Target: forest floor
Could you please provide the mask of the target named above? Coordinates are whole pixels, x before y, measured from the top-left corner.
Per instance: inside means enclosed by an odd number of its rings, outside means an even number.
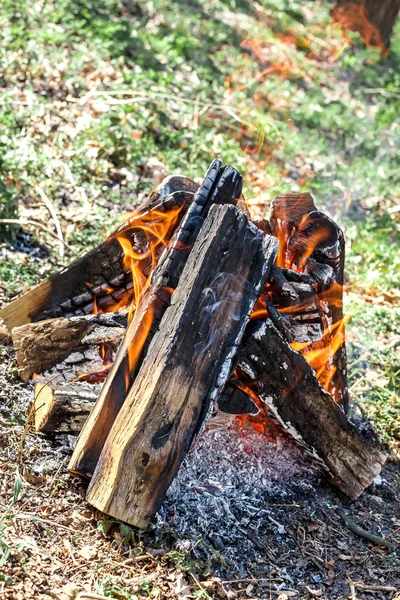
[[[365,48],[357,33],[345,38],[339,27],[330,22],[328,1],[216,0],[212,2],[161,0],[138,2],[131,0],[45,0],[32,3],[3,0],[1,13],[0,142],[0,307],[105,238],[166,174],[177,172],[200,179],[214,155],[237,167],[245,177],[245,196],[253,213],[265,215],[275,193],[310,190],[318,205],[342,225],[347,239],[345,302],[350,389],[357,411],[371,416],[391,456],[380,486],[370,490],[350,508],[352,518],[385,537],[399,526],[400,380],[400,254],[399,250],[400,28],[396,30],[389,55],[383,58],[376,48]],[[351,581],[400,589],[399,553],[373,549],[348,531],[334,510],[345,500],[304,467],[295,450],[287,449],[294,473],[301,474],[309,489],[287,483],[288,498],[260,489],[264,503],[299,505],[290,515],[281,507],[271,508],[270,518],[257,519],[253,535],[261,537],[263,551],[241,570],[206,531],[204,544],[214,552],[200,550],[203,538],[179,537],[170,518],[148,535],[111,522],[96,527],[93,514],[83,501],[83,486],[64,472],[68,440],[60,453],[55,442],[30,432],[18,457],[31,389],[18,381],[11,350],[0,348],[1,381],[0,442],[1,495],[0,542],[0,598],[62,598],[61,589],[70,580],[80,589],[113,598],[215,597],[276,598],[281,584],[289,597],[345,598],[352,594]],[[48,213],[49,200],[56,212],[65,241],[64,256],[55,237],[55,226]],[[395,598],[394,590],[357,590],[352,597]],[[267,460],[279,463],[272,450]],[[222,490],[223,503],[230,499]]]

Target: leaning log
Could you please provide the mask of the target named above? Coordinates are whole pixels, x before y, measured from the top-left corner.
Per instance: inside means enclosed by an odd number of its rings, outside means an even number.
[[[189,448],[194,437],[202,427],[214,400],[229,376],[233,359],[253,306],[266,279],[276,252],[276,240],[256,229],[245,216],[232,206],[213,206],[199,234],[168,308],[153,339],[148,353],[110,432],[88,489],[87,500],[96,508],[135,526],[146,527],[160,506],[165,494]]]
[[[153,265],[147,237],[141,227],[150,221],[153,225],[166,220],[167,224],[163,242],[168,242],[186,211],[198,187],[191,179],[181,176],[167,177],[123,225],[103,243],[77,260],[60,272],[51,276],[11,303],[0,311],[0,316],[10,331],[15,327],[34,321],[65,316],[78,316],[95,312],[106,312],[130,303],[134,293],[131,270],[124,260],[123,248],[117,238],[125,239],[128,245],[144,257],[141,267],[146,274],[150,273]],[[164,245],[160,241],[157,252],[162,253]],[[164,218],[166,214],[170,215],[168,219]]]
[[[49,377],[55,377],[58,373],[69,380],[74,379],[86,372],[93,372],[93,361],[98,363],[96,368],[100,371],[104,370],[104,363],[113,360],[118,346],[125,333],[127,322],[127,313],[110,313],[108,314],[88,315],[81,317],[75,317],[52,319],[23,325],[12,330],[12,337],[21,379],[26,382],[35,374],[43,374]]]
[[[163,315],[170,304],[171,293],[177,286],[185,264],[200,229],[212,204],[234,203],[236,198],[240,198],[242,187],[242,178],[236,170],[229,166],[223,168],[220,160],[214,160],[207,172],[204,180],[199,188],[187,213],[169,245],[161,257],[151,279],[151,286],[141,298],[138,306],[102,390],[96,405],[82,431],[69,465],[70,471],[91,478],[106,439],[139,369],[151,341],[158,328]]]
[[[75,383],[62,383],[50,381],[45,382],[36,383],[34,389],[34,400],[29,412],[33,415],[33,422],[36,431],[40,431],[51,434],[58,433],[66,433],[72,435],[79,435],[82,428],[100,393],[101,385],[92,385],[83,382]]]
[[[369,485],[380,472],[386,457],[374,444],[364,440],[346,416],[341,408],[319,384],[312,369],[299,352],[292,349],[269,319],[262,321],[253,321],[248,326],[238,354],[237,375],[260,399],[267,413],[283,427],[298,443],[304,447],[325,470],[329,479],[354,501]]]

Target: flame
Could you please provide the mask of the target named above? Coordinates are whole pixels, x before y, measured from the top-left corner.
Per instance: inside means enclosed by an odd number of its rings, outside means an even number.
[[[145,313],[139,317],[137,309],[144,294],[149,287],[151,274],[157,264],[163,250],[168,244],[177,225],[183,206],[177,206],[167,210],[151,209],[144,213],[133,212],[118,230],[109,239],[115,238],[121,246],[123,253],[122,265],[124,272],[131,274],[132,284],[120,298],[120,287],[102,287],[99,299],[94,294],[92,314],[97,314],[109,312],[116,312],[124,308],[128,308],[128,325],[127,332],[123,341],[127,358],[126,368],[124,374],[127,391],[130,384],[130,378],[141,354],[153,322],[155,310],[154,302],[147,307]],[[104,364],[104,369],[101,373],[80,375],[80,379],[92,381],[105,378],[112,366],[107,344],[101,344],[99,352]],[[110,296],[112,303],[102,303],[103,298]],[[173,288],[162,288],[172,295]],[[131,345],[132,337],[135,332],[135,342]],[[93,288],[92,284],[86,283],[88,289]],[[118,292],[118,296],[116,301],[113,295]]]
[[[333,357],[345,341],[345,322],[343,318],[333,323],[328,314],[328,307],[341,309],[343,304],[343,286],[333,280],[329,288],[319,292],[317,289],[317,298],[322,309],[324,329],[323,337],[320,341],[312,343],[300,343],[294,342],[290,345],[301,353],[314,370],[317,378],[321,384],[334,398],[338,403],[341,399],[340,392],[334,385],[333,378],[337,368],[333,363]],[[297,228],[282,219],[276,219],[275,234],[279,240],[279,249],[276,263],[279,267],[301,272],[306,271],[307,263],[319,244],[329,239],[330,231],[329,226],[318,226],[312,229],[313,219],[312,212],[303,216]],[[312,296],[293,306],[283,307],[277,307],[278,312],[282,314],[294,314],[311,310],[316,298]],[[251,318],[257,318],[261,313],[261,308],[257,305]]]
[[[378,30],[369,18],[364,0],[362,4],[351,2],[346,2],[335,6],[331,13],[332,21],[336,24],[340,25],[348,43],[352,42],[345,32],[348,30],[359,33],[366,46],[374,46],[379,47],[382,53],[388,55],[388,48],[384,43],[381,35]]]
[[[312,344],[292,342],[291,346],[302,354],[307,361],[314,370],[317,378],[323,388],[329,392],[336,400],[340,400],[338,394],[340,390],[336,390],[332,383],[332,379],[336,371],[336,366],[332,364],[333,357],[345,341],[345,320],[342,318],[337,322],[326,328],[321,340]]]
[[[179,206],[165,212],[158,210],[151,210],[143,214],[135,214],[129,220],[128,225],[122,226],[115,236],[123,251],[123,270],[131,272],[133,287],[127,299],[126,295],[119,303],[112,307],[112,310],[119,310],[121,306],[126,306],[129,299],[130,301],[127,332],[123,342],[128,359],[124,373],[126,391],[130,386],[130,381],[153,323],[157,299],[148,305],[142,315],[137,309],[144,294],[149,287],[151,274],[154,269],[163,250],[168,244],[175,229],[182,206]],[[134,248],[131,240],[133,236],[126,237],[128,232],[132,233],[133,228],[140,240],[141,252]],[[164,288],[172,295],[172,288]],[[135,340],[132,344],[133,336]]]
[[[125,271],[129,271],[132,276],[133,290],[110,309],[116,311],[130,302],[129,315],[128,319],[130,321],[144,292],[149,286],[151,272],[156,266],[162,251],[169,241],[174,230],[182,207],[176,207],[165,212],[155,209],[143,214],[135,213],[118,231],[115,235],[123,251],[123,266]],[[127,236],[134,229],[140,241],[141,251],[134,248],[131,240],[132,236]]]

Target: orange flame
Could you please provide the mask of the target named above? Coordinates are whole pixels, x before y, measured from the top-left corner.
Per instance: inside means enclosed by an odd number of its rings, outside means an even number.
[[[332,386],[332,379],[336,371],[336,366],[332,364],[332,358],[345,341],[345,320],[341,319],[330,327],[326,328],[321,340],[312,344],[292,342],[291,346],[296,350],[301,352],[306,360],[314,370],[317,378],[324,389],[330,392],[333,397],[337,399],[337,395],[339,391]]]
[[[301,220],[299,225],[295,228],[284,221],[277,218],[275,235],[279,238],[279,249],[276,263],[279,267],[293,270],[297,272],[304,272],[308,261],[319,244],[329,238],[330,232],[329,228],[321,226],[310,232],[302,240],[301,236],[310,222],[310,217],[307,213]],[[343,319],[333,323],[325,317],[324,324],[325,328],[322,339],[318,342],[301,344],[296,342],[291,343],[293,348],[301,353],[314,370],[321,385],[334,397],[336,401],[340,401],[340,390],[336,389],[332,381],[336,368],[333,362],[333,357],[345,341],[345,324]],[[324,315],[329,307],[340,309],[343,303],[343,286],[333,281],[328,289],[317,293],[318,300]],[[315,301],[314,297],[310,297],[293,306],[276,308],[282,314],[292,314],[300,312],[305,312],[310,309]],[[291,238],[295,233],[298,237],[295,250],[290,245]]]
[[[125,271],[130,271],[132,276],[133,290],[119,301],[111,310],[119,310],[122,306],[126,306],[130,300],[129,319],[130,321],[144,292],[148,288],[151,273],[156,265],[164,247],[168,244],[175,227],[181,207],[176,207],[168,211],[163,212],[155,209],[143,214],[134,214],[118,231],[115,235],[124,253],[123,266]],[[135,249],[132,244],[131,237],[127,237],[127,233],[133,230],[138,233],[140,240],[140,249]]]
[[[149,287],[151,274],[156,266],[163,250],[167,245],[175,228],[181,207],[176,207],[168,211],[151,210],[142,215],[135,215],[129,221],[128,226],[124,226],[117,232],[116,237],[124,253],[123,264],[124,270],[131,272],[132,277],[133,289],[129,296],[131,300],[128,317],[129,325],[124,341],[128,359],[128,363],[124,373],[126,389],[128,391],[131,376],[141,355],[142,350],[152,326],[156,307],[153,303],[148,306],[144,315],[139,317],[136,311],[145,292]],[[134,228],[140,238],[140,251],[134,248],[130,238],[125,234]],[[125,296],[113,309],[118,310],[121,306],[128,304]],[[130,343],[135,332],[135,343]],[[136,318],[142,318],[139,325]],[[168,290],[172,295],[173,290],[168,288]]]
[[[130,273],[132,278],[132,283],[121,298],[120,288],[115,287],[102,288],[102,297],[106,294],[110,297],[111,302],[102,304],[102,298],[98,299],[94,295],[92,314],[98,314],[104,312],[116,312],[122,308],[129,307],[127,332],[123,342],[125,346],[127,357],[127,368],[124,374],[126,385],[128,390],[130,376],[134,369],[140,356],[153,322],[155,306],[151,304],[141,318],[140,327],[137,329],[136,310],[143,295],[149,287],[151,274],[157,264],[163,250],[170,240],[177,224],[183,206],[177,206],[165,211],[152,209],[144,213],[134,212],[111,237],[117,240],[123,250],[123,271]],[[100,355],[104,363],[104,370],[100,375],[106,375],[112,366],[105,345],[103,344],[99,348]],[[135,332],[135,343],[131,344],[133,332]],[[117,300],[112,296],[118,291]],[[172,294],[173,290],[167,287],[167,291]],[[82,375],[82,379],[90,375]]]

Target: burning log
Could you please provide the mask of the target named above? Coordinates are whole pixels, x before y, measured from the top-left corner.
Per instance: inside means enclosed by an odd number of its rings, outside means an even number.
[[[269,319],[265,321],[251,322],[248,326],[238,354],[238,364],[236,370],[238,376],[262,402],[267,413],[275,420],[324,467],[329,479],[354,501],[369,485],[380,472],[386,458],[375,446],[362,439],[355,428],[332,398],[319,384],[312,369],[301,355],[290,347]]]
[[[276,240],[270,236],[266,237],[250,223],[246,217],[231,206],[213,206],[198,236],[173,295],[171,305],[164,314],[159,329],[153,338],[149,351],[108,436],[89,486],[87,500],[97,508],[138,527],[145,527],[160,506],[165,494],[196,434],[202,427],[213,401],[229,375],[234,356],[253,306],[264,284],[276,253]]]
[[[128,246],[137,257],[141,257],[141,271],[148,275],[154,266],[153,258],[143,226],[150,222],[160,222],[163,228],[156,250],[159,256],[172,235],[187,209],[198,187],[191,179],[179,176],[166,178],[127,221],[112,235],[99,246],[74,262],[64,270],[48,278],[20,298],[11,303],[0,311],[0,316],[10,331],[14,328],[33,321],[39,321],[50,318],[78,316],[96,312],[109,312],[131,303],[135,290],[131,269],[124,259],[123,246]]]
[[[259,408],[249,395],[249,394],[239,388],[234,380],[228,382],[218,397],[218,408],[221,412],[232,415],[248,414],[255,415],[260,412]]]
[[[302,194],[286,194],[278,196],[272,201],[271,222],[272,233],[280,239],[280,247],[276,264],[283,269],[283,274],[288,276],[290,272],[297,272],[299,277],[309,276],[304,280],[316,289],[324,329],[323,340],[295,347],[305,353],[307,352],[314,357],[311,363],[319,379],[335,399],[347,412],[348,406],[348,395],[346,361],[346,351],[344,339],[343,298],[345,243],[343,233],[334,221],[316,209],[312,196],[307,193]],[[303,314],[310,303],[302,298],[296,309],[302,308]],[[314,298],[310,296],[311,302],[314,303]]]
[[[74,379],[85,373],[103,371],[105,360],[112,361],[116,353],[117,348],[124,335],[127,322],[127,314],[119,313],[111,313],[66,318],[50,319],[17,327],[12,330],[12,338],[16,352],[16,358],[22,380],[27,381],[35,374],[44,374],[50,377],[56,376],[58,371],[61,378]],[[53,371],[49,372],[53,367],[57,367]]]
[[[301,274],[285,269],[281,269],[275,265],[272,270],[269,285],[266,291],[266,295],[270,300],[267,304],[269,316],[280,331],[284,333],[289,342],[295,341],[299,343],[309,343],[321,340],[323,335],[322,312],[317,294],[310,276]]]
[[[214,160],[207,172],[203,182],[199,188],[187,213],[173,239],[162,256],[157,267],[152,275],[150,288],[146,290],[141,299],[107,378],[95,407],[80,436],[69,465],[69,471],[91,478],[106,439],[139,369],[151,341],[158,328],[163,315],[170,304],[171,293],[177,286],[187,259],[203,223],[212,204],[234,203],[236,199],[240,197],[242,188],[242,179],[238,172],[230,166],[223,168],[220,160]]]
[[[34,426],[37,431],[41,431],[45,433],[65,433],[78,436],[82,428],[100,393],[101,385],[92,385],[83,382],[75,383],[63,383],[50,381],[43,383],[36,383],[34,390],[34,400],[32,408],[30,410],[34,412]]]

